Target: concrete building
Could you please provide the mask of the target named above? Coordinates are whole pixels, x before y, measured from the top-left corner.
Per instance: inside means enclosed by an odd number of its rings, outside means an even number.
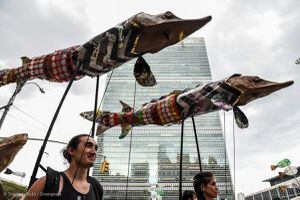
[[[286,200],[293,199],[300,199],[300,165],[296,168],[298,169],[298,173],[294,176],[290,176],[284,175],[283,177],[277,176],[265,180],[262,182],[269,182],[271,186],[271,187],[254,193],[246,196],[246,200],[261,200],[282,199],[288,199]]]

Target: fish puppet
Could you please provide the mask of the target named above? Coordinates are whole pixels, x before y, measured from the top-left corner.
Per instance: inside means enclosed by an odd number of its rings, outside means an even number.
[[[0,172],[4,170],[13,160],[15,156],[27,141],[28,137],[28,135],[26,134],[18,134],[10,137],[5,138],[0,140]],[[0,200],[4,199],[4,193],[1,181],[0,179]]]
[[[22,61],[22,66],[10,69],[4,69],[0,71],[0,87],[12,83],[17,83],[37,78],[55,82],[63,82],[70,81],[77,68],[79,73],[76,73],[75,80],[79,79],[86,75],[93,77],[104,74],[120,66],[124,63],[132,59],[137,58],[134,68],[134,75],[138,83],[143,86],[152,86],[156,84],[155,78],[149,66],[142,56],[147,53],[155,53],[169,46],[177,43],[204,26],[211,20],[211,15],[200,19],[182,19],[176,16],[170,11],[156,15],[152,15],[142,12],[135,15],[107,31],[96,36],[86,43],[80,46],[79,45],[53,52],[49,54],[31,58],[25,57],[21,57]]]
[[[248,120],[244,113],[240,110],[238,106],[242,106],[256,99],[269,95],[274,92],[289,86],[293,84],[293,81],[289,81],[282,83],[278,83],[264,80],[256,76],[243,76],[239,74],[235,74],[223,80],[209,83],[205,85],[199,85],[194,88],[181,91],[174,91],[167,95],[163,96],[158,99],[154,99],[150,102],[145,104],[139,109],[135,110],[123,102],[120,102],[123,106],[122,112],[118,113],[98,111],[96,118],[96,122],[98,123],[97,134],[102,133],[112,127],[119,125],[121,125],[122,132],[119,138],[125,137],[133,126],[138,126],[151,124],[162,125],[168,125],[176,123],[179,123],[186,118],[220,110],[233,111],[237,125],[241,128],[248,128]],[[93,110],[79,114],[83,117],[93,122]]]
[[[26,134],[18,134],[11,136],[0,140],[0,172],[4,170],[13,160],[16,155],[22,147],[26,144],[28,137],[28,135]]]
[[[283,168],[289,166],[291,163],[292,162],[288,159],[284,159],[280,161],[275,165],[271,165],[271,169],[272,171],[279,167],[279,168]]]

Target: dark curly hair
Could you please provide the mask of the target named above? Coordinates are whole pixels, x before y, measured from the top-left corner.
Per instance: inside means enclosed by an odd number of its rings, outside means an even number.
[[[70,148],[75,150],[80,142],[80,138],[82,137],[89,136],[90,138],[90,135],[86,134],[80,134],[75,136],[69,141],[69,142],[67,146],[62,150],[63,157],[70,163],[71,163],[71,156],[68,152],[68,148],[70,147]]]
[[[205,197],[203,191],[201,189],[201,185],[207,186],[207,185],[212,179],[214,175],[210,172],[200,172],[194,176],[193,182],[194,190],[196,193],[197,199],[200,200],[205,200]]]

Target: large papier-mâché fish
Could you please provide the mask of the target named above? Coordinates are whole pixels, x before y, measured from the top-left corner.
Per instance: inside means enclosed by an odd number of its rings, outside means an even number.
[[[13,160],[16,155],[22,147],[26,144],[28,137],[28,135],[26,134],[18,134],[11,136],[0,140],[0,172],[6,168]]]
[[[138,110],[134,110],[128,105],[122,102],[123,108],[122,113],[103,112],[99,111],[96,118],[96,122],[99,123],[97,130],[97,134],[99,134],[114,126],[121,125],[122,131],[120,138],[125,137],[133,125],[134,126],[138,126],[150,124],[163,125],[178,123],[189,117],[203,114],[223,109],[227,111],[233,109],[235,120],[240,128],[244,128],[248,127],[248,121],[246,116],[238,107],[257,99],[271,94],[276,91],[289,86],[293,84],[293,81],[290,81],[282,83],[277,83],[264,80],[256,76],[243,76],[239,74],[235,74],[230,77],[220,81],[208,83],[208,84],[196,87],[192,89],[187,89],[183,91],[175,91],[158,99],[155,99],[150,102],[145,104]],[[93,111],[80,113],[80,115],[85,118],[92,121],[93,119]]]
[[[138,58],[134,68],[134,74],[138,83],[143,86],[152,86],[156,84],[155,78],[151,71],[149,66],[141,56],[147,53],[155,53],[169,46],[177,43],[196,31],[205,25],[211,20],[211,15],[200,19],[194,19],[186,20],[179,18],[169,11],[165,13],[156,15],[151,15],[144,13],[139,13],[133,16],[129,19],[110,29],[103,33],[96,36],[86,43],[80,46],[74,46],[69,48],[56,51],[50,54],[32,58],[22,57],[22,66],[17,68],[9,69],[4,69],[0,71],[0,86],[12,83],[24,81],[37,78],[55,82],[62,82],[69,81],[77,68],[80,67],[75,79],[76,81],[86,75],[93,77],[104,74],[134,58]]]

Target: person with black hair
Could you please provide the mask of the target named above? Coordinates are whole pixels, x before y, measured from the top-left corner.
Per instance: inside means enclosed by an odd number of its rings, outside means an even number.
[[[23,200],[45,200],[49,199],[54,200],[72,200],[76,199],[85,200],[102,200],[103,196],[103,189],[101,185],[95,178],[88,176],[88,171],[94,164],[96,158],[97,146],[96,142],[93,138],[86,134],[81,134],[72,138],[65,149],[63,151],[63,155],[65,159],[69,162],[70,166],[63,172],[58,172],[48,167],[46,176],[43,177],[37,180],[28,191],[25,196]]]
[[[194,191],[190,190],[186,190],[183,192],[182,199],[183,200],[197,200],[196,193]]]
[[[214,175],[210,172],[200,172],[194,176],[193,183],[194,188],[198,200],[210,200],[217,197],[218,193],[218,189]]]

